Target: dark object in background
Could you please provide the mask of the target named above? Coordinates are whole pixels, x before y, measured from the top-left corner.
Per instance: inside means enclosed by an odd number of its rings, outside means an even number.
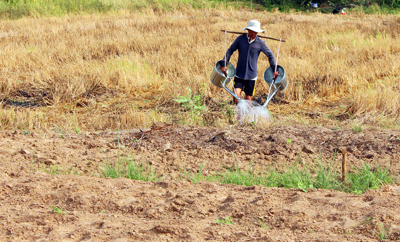
[[[332,12],[332,14],[339,14],[340,10],[340,7],[335,8]]]

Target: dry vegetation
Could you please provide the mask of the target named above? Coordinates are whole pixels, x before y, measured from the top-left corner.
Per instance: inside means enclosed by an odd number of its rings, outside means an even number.
[[[224,36],[220,29],[240,31],[250,19],[259,19],[268,36],[286,39],[287,43],[282,43],[279,55],[279,64],[285,68],[290,84],[287,90],[275,98],[281,101],[270,104],[269,109],[276,116],[286,116],[279,123],[293,122],[309,123],[307,116],[317,117],[321,120],[336,123],[344,119],[348,123],[356,122],[394,127],[399,124],[400,102],[400,40],[400,17],[396,15],[367,15],[354,13],[343,16],[317,14],[287,14],[228,9],[198,10],[191,9],[169,12],[162,12],[149,9],[139,12],[126,12],[122,10],[113,14],[38,18],[25,18],[11,21],[5,20],[0,21],[0,62],[1,70],[0,81],[1,93],[0,128],[5,129],[17,129],[108,130],[148,127],[155,121],[179,122],[192,123],[185,113],[180,112],[179,106],[173,99],[188,92],[187,87],[199,94],[202,86],[206,82],[205,100],[209,107],[203,115],[215,117],[209,125],[219,125],[229,122],[218,104],[225,104],[232,99],[224,90],[214,87],[208,79],[216,61],[222,58],[224,53]],[[268,86],[261,80],[263,71],[270,65],[262,54],[259,63],[259,79],[256,95],[259,101],[268,90]],[[267,40],[267,44],[276,54],[279,42]],[[236,36],[228,34],[228,46]]]

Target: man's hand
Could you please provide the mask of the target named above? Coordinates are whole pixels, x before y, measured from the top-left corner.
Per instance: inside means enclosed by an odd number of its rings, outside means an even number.
[[[227,67],[220,67],[221,72],[224,73],[224,74],[227,78],[228,75],[227,74]]]
[[[277,71],[273,73],[273,78],[274,80],[278,77],[279,73],[279,71]]]

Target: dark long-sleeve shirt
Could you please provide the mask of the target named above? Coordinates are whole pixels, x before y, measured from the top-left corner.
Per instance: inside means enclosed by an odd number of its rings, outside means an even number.
[[[236,68],[236,76],[242,79],[248,80],[252,80],[257,78],[257,61],[261,51],[268,57],[271,68],[275,70],[276,63],[274,54],[266,44],[266,42],[257,36],[253,42],[249,43],[249,39],[246,33],[236,38],[236,39],[229,48],[226,53],[226,57],[224,57],[224,59],[220,61],[220,66],[225,68],[225,59],[226,58],[226,63],[228,63],[230,59],[232,54],[237,50],[239,51],[238,62]]]

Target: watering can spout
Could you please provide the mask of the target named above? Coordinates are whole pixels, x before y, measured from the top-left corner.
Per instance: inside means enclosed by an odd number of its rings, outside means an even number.
[[[271,101],[273,97],[277,92],[279,89],[275,87],[275,86],[273,83],[274,89],[272,92],[272,93],[269,94],[266,101],[263,105],[263,107],[266,107],[270,101]]]

